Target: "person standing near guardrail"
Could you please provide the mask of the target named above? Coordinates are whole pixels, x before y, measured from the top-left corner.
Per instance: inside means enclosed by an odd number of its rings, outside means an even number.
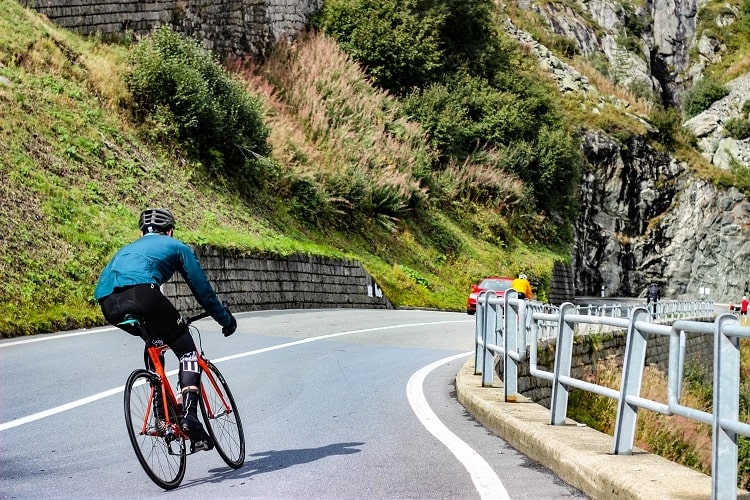
[[[652,315],[656,312],[656,302],[658,302],[660,298],[660,289],[657,283],[651,282],[647,289],[647,302],[648,308]]]
[[[512,281],[511,286],[512,289],[518,292],[520,298],[529,299],[530,301],[533,297],[532,289],[530,283],[527,278],[526,274],[521,273],[518,277]]]
[[[747,315],[748,310],[748,306],[750,302],[747,297],[748,296],[743,296],[740,305],[740,315],[746,317]]]

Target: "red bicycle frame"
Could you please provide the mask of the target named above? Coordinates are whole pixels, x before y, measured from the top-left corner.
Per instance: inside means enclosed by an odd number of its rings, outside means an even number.
[[[166,428],[178,438],[189,439],[188,435],[182,431],[179,425],[171,420],[168,401],[172,403],[173,408],[179,408],[176,397],[167,377],[162,359],[165,352],[170,349],[167,345],[160,346],[149,346],[146,350],[154,371],[161,381],[161,402],[163,406],[166,424]],[[201,396],[208,419],[212,419],[231,413],[232,409],[230,404],[226,401],[223,391],[216,381],[202,354],[196,358],[203,375],[201,382]],[[221,400],[222,412],[216,413],[203,388],[206,379],[208,380]],[[152,386],[150,397],[143,420],[141,433],[145,435],[148,431],[148,423],[152,410],[152,406],[156,389]]]

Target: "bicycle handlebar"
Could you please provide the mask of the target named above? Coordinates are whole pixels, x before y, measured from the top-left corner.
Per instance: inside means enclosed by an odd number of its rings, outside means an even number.
[[[209,312],[204,311],[196,315],[185,318],[184,319],[187,323],[188,325],[194,322],[199,320],[210,316]],[[229,309],[226,302],[222,302],[222,304],[227,311],[229,311]]]
[[[210,316],[209,312],[203,312],[196,315],[185,318],[185,321],[189,324],[199,320]]]

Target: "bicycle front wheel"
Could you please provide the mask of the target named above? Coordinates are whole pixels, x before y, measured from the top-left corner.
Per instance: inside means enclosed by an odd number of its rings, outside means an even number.
[[[231,467],[236,469],[242,466],[245,456],[245,442],[243,429],[239,413],[233,397],[225,380],[215,365],[206,360],[210,373],[204,373],[202,384],[201,410],[205,424],[218,452],[224,461]]]
[[[164,426],[155,420],[152,404],[154,389],[160,382],[156,376],[148,370],[141,369],[133,371],[126,382],[124,397],[124,410],[127,429],[132,446],[141,465],[149,477],[158,485],[167,490],[175,488],[182,482],[186,469],[186,448],[184,440],[168,435],[164,435]],[[174,409],[170,407],[170,414],[177,414]]]

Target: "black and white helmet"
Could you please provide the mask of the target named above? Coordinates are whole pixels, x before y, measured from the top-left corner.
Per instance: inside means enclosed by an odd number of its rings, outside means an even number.
[[[165,233],[175,227],[175,219],[169,210],[164,208],[149,208],[140,213],[139,226],[143,233]]]

